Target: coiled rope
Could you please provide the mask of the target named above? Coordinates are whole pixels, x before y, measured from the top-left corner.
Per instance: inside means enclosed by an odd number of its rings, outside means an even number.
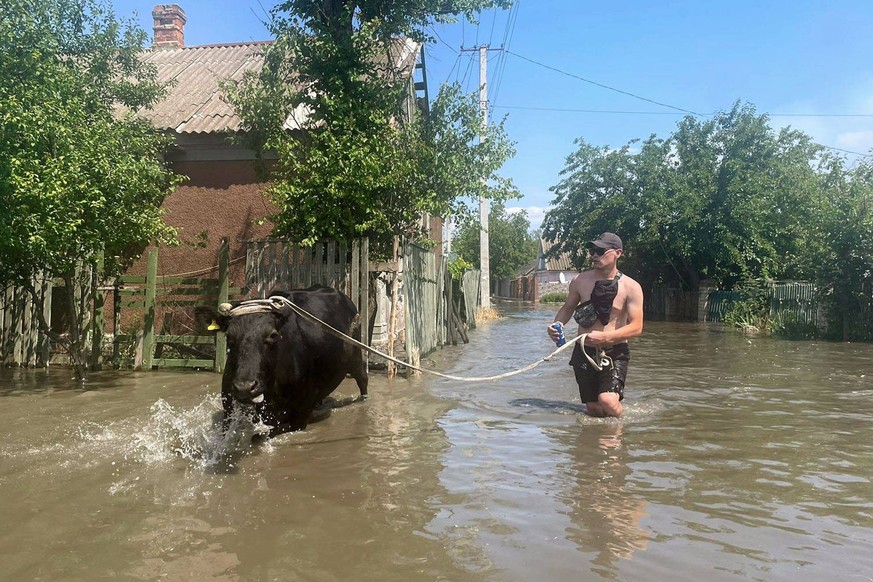
[[[235,316],[253,313],[277,311],[283,306],[287,306],[302,317],[324,327],[331,334],[345,341],[395,363],[417,371],[456,381],[473,382],[491,381],[509,377],[529,371],[546,362],[550,361],[561,352],[572,346],[578,339],[584,345],[587,333],[580,334],[556,349],[549,355],[520,369],[496,375],[476,377],[464,377],[446,374],[411,364],[393,357],[367,345],[351,337],[310,313],[283,296],[273,296],[267,299],[259,299],[244,301],[236,307],[231,308],[230,304],[222,304],[218,310],[226,315]],[[594,360],[585,349],[580,350],[596,370],[600,371],[609,363],[602,360],[607,357],[601,352],[599,356],[600,362]]]

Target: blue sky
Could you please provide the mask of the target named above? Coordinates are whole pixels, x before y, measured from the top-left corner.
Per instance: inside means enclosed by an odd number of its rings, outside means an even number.
[[[443,82],[461,82],[469,93],[478,90],[478,53],[460,51],[487,43],[493,50],[489,52],[488,77],[492,120],[507,117],[506,130],[516,145],[517,155],[504,166],[503,173],[512,178],[524,196],[509,205],[527,209],[533,227],[537,227],[554,196],[548,189],[558,183],[566,157],[575,150],[574,139],[617,148],[635,139],[669,135],[687,110],[704,115],[730,108],[736,99],[753,104],[760,113],[770,113],[773,128],[788,125],[804,130],[823,145],[867,155],[873,145],[873,2],[840,0],[625,1],[593,2],[575,0],[520,0],[512,11],[489,11],[482,14],[478,26],[460,23],[436,28],[439,41],[426,49],[428,80],[432,97]],[[179,0],[188,17],[185,32],[187,46],[269,39],[264,25],[271,0]],[[147,32],[152,30],[151,3],[134,0],[116,0],[112,2],[119,17],[139,13],[138,22]],[[858,156],[843,152],[850,161]]]

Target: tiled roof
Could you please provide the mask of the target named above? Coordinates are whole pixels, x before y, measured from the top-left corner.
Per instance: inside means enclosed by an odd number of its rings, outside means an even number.
[[[221,80],[241,80],[245,71],[258,71],[262,68],[264,53],[272,43],[268,41],[234,44],[156,49],[144,52],[144,60],[157,68],[159,83],[171,82],[167,96],[152,109],[140,113],[157,128],[182,133],[207,133],[239,130],[242,121],[227,101],[223,99],[218,87]]]
[[[570,252],[565,251],[555,257],[545,258],[545,271],[575,271],[578,269],[572,264]],[[554,246],[558,243],[554,241],[549,241],[542,239],[540,242],[542,251],[541,258]]]
[[[138,114],[149,120],[156,128],[181,133],[212,133],[240,130],[241,120],[232,107],[223,97],[218,84],[225,80],[240,80],[246,71],[259,72],[263,66],[265,52],[271,47],[272,41],[261,42],[153,49],[143,52],[143,59],[157,68],[158,82],[171,83],[166,97],[152,109],[143,111]],[[420,45],[408,39],[397,39],[396,44],[396,66],[407,79],[412,75]],[[298,128],[306,119],[306,111],[295,111],[285,123],[288,128]]]

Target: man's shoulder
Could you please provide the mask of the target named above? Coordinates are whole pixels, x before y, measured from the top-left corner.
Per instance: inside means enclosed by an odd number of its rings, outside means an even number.
[[[629,291],[634,292],[642,292],[642,288],[639,282],[634,279],[626,274],[622,273],[621,282]]]
[[[580,272],[575,275],[571,282],[582,282],[587,281],[593,278],[595,273],[592,269]]]

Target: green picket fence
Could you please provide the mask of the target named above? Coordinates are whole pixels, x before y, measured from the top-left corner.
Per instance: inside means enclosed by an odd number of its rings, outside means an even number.
[[[813,323],[816,321],[817,305],[816,289],[812,283],[798,282],[779,282],[770,286],[770,316],[776,316],[789,313],[798,321]],[[743,299],[743,294],[735,291],[717,290],[710,293],[708,298],[707,321],[722,322],[725,314],[732,304]]]
[[[178,326],[174,319],[185,313],[190,323],[198,322],[197,307],[215,308],[230,297],[245,294],[245,288],[228,288],[228,247],[226,239],[219,250],[219,274],[217,278],[162,277],[157,275],[158,249],[153,249],[149,255],[147,276],[127,276],[118,278],[115,285],[115,332],[113,348],[113,360],[116,366],[148,370],[154,368],[204,368],[222,372],[224,365],[226,343],[223,333],[175,333]],[[125,311],[134,321],[128,325],[137,329],[136,333],[122,333]],[[206,322],[200,321],[199,329],[205,331]],[[142,321],[135,319],[141,313]]]
[[[817,300],[815,286],[811,283],[787,282],[789,283],[776,283],[771,287],[770,308],[771,316],[782,314],[790,314],[795,320],[810,323],[816,323]]]

